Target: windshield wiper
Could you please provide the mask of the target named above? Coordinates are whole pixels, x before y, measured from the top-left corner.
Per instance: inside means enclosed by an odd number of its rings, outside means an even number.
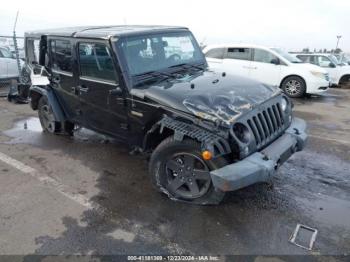
[[[171,78],[174,76],[170,74],[165,72],[155,71],[150,71],[142,73],[138,74],[132,76],[137,78],[137,82],[147,81],[148,80],[155,79],[161,77],[162,79],[160,80],[164,80],[170,78]]]
[[[178,64],[168,67],[170,68],[174,68],[179,67],[185,69],[191,68],[195,68],[200,70],[204,70],[204,63],[198,64],[197,65],[188,63],[181,63],[183,64]]]
[[[154,77],[158,77],[160,76],[168,78],[173,76],[172,75],[164,72],[156,71],[149,71],[147,72],[146,72],[134,75],[135,77],[143,79],[144,78],[148,78],[149,76]]]

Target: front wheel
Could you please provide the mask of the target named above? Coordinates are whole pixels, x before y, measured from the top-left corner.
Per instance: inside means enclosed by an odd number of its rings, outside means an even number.
[[[200,144],[195,141],[188,139],[181,141],[176,141],[173,137],[169,137],[160,143],[151,156],[149,167],[151,177],[154,184],[158,190],[168,195],[172,199],[180,200],[196,204],[206,205],[209,204],[219,204],[224,197],[224,192],[215,189],[211,180],[210,171],[225,166],[228,162],[223,158],[219,158],[207,161],[201,157],[201,149]]]
[[[297,76],[291,76],[289,77],[288,77],[283,81],[281,85],[281,89],[290,97],[294,98],[298,98],[303,97],[306,93],[306,85],[303,79]]]

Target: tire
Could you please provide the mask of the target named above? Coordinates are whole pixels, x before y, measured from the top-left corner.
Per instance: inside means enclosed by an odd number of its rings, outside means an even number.
[[[171,136],[162,141],[153,152],[150,159],[149,170],[152,182],[158,191],[165,193],[170,199],[183,201],[194,204],[207,205],[219,204],[224,197],[225,193],[214,188],[209,173],[210,171],[227,165],[227,161],[222,157],[207,161],[203,160],[201,156],[201,149],[200,144],[193,140],[187,139],[180,141],[175,140],[173,136]]]
[[[306,86],[305,81],[301,78],[297,76],[290,76],[283,80],[282,84],[281,85],[281,89],[290,97],[295,98],[299,98],[305,96],[306,92]]]
[[[339,83],[338,87],[343,88],[350,88],[350,75],[346,75],[342,76],[339,82]]]
[[[42,96],[39,100],[38,107],[38,112],[39,118],[43,131],[52,134],[56,134],[60,132],[60,128],[61,126],[59,122],[55,121],[55,120],[51,105],[50,105],[46,96]]]

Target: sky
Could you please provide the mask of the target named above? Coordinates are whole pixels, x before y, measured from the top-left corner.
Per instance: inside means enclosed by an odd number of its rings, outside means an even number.
[[[207,44],[238,43],[249,43],[280,47],[290,51],[297,51],[306,47],[312,50],[321,48],[334,49],[337,41],[336,35],[342,35],[338,46],[349,53],[350,49],[350,0],[344,0],[230,0],[208,0],[204,1],[194,0],[116,0],[112,1],[104,0],[91,1],[71,0],[29,0],[3,0],[0,6],[0,35],[12,35],[13,26],[17,10],[19,10],[19,18],[17,26],[17,35],[22,35],[26,31],[49,28],[83,25],[143,24],[170,25],[186,26],[193,32],[199,42]]]

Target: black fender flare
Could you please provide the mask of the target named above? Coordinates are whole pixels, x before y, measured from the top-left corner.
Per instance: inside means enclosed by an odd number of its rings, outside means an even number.
[[[56,95],[51,87],[49,86],[41,87],[43,86],[31,86],[29,92],[29,96],[33,99],[36,93],[37,101],[41,96],[45,96],[47,98],[50,105],[53,111],[54,117],[55,117],[55,121],[63,123],[66,121],[66,118],[63,110],[60,104]],[[35,111],[37,108],[33,103],[35,101],[31,101],[31,106]]]
[[[221,156],[226,155],[232,152],[230,145],[228,141],[228,137],[223,137],[216,134],[210,131],[200,127],[193,124],[186,123],[182,121],[172,118],[168,116],[164,116],[161,120],[154,125],[148,132],[145,138],[147,140],[149,134],[154,132],[159,129],[159,132],[161,135],[165,127],[173,131],[175,140],[182,141],[186,137],[188,137],[198,141],[201,145],[202,150],[210,150],[213,154],[214,158]],[[144,142],[145,147],[145,141]]]

